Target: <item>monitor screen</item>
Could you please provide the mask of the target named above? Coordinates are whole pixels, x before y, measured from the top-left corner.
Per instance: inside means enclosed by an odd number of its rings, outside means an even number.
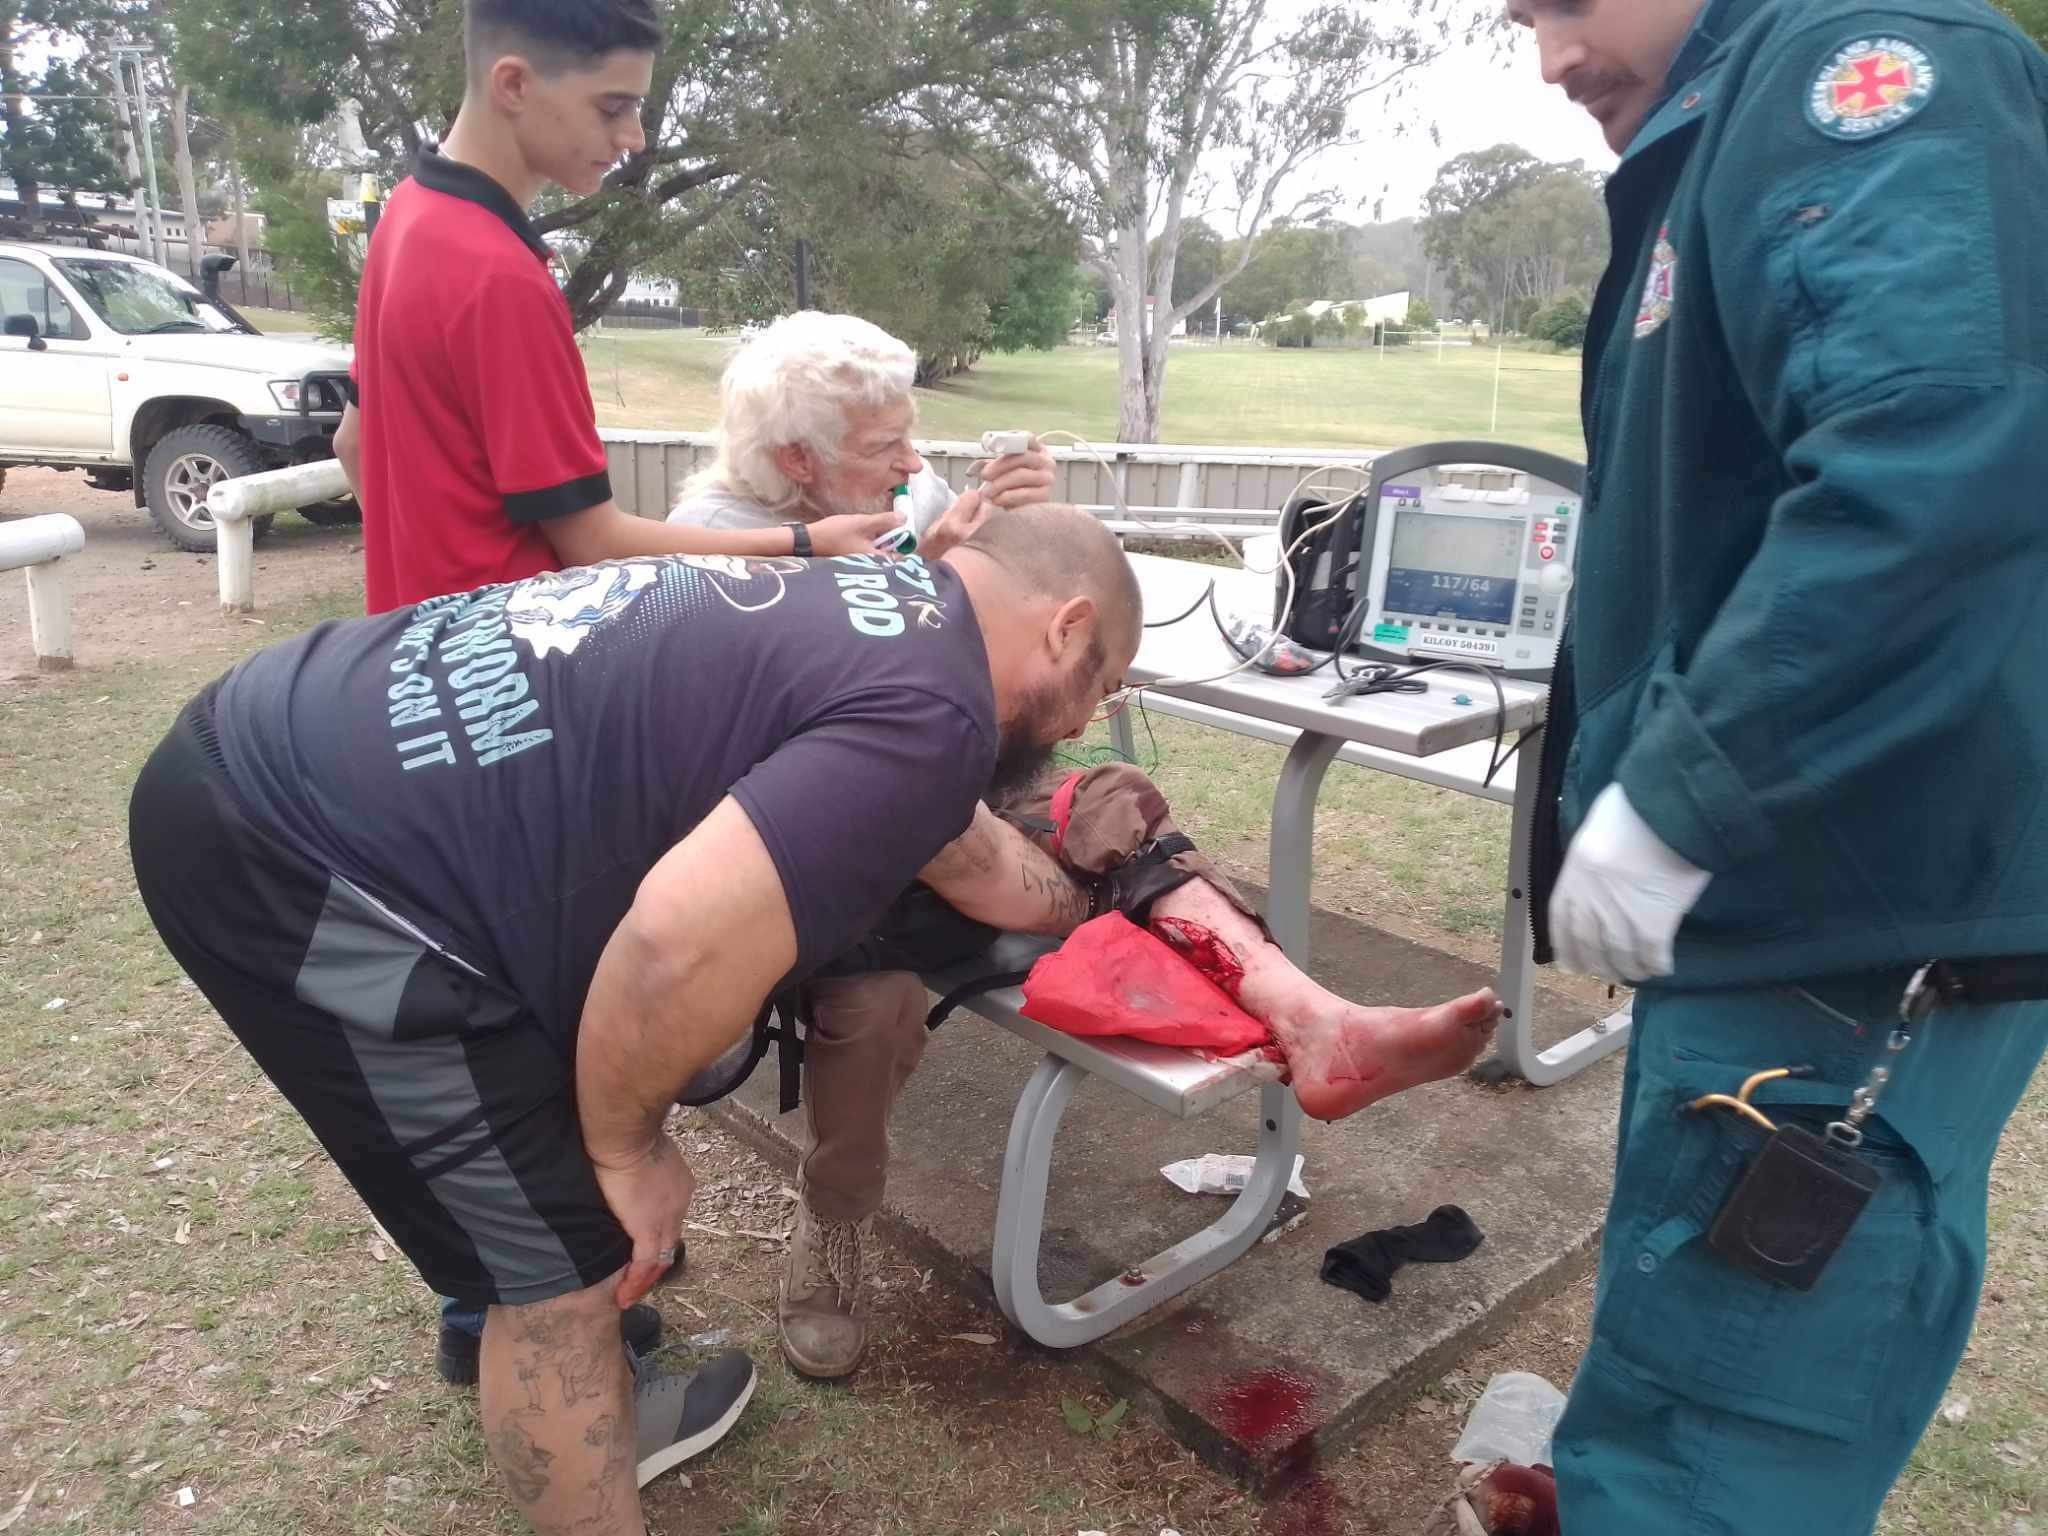
[[[1511,621],[1525,527],[1520,520],[1458,516],[1403,510],[1396,514],[1384,603],[1387,613],[1420,618],[1441,618],[1506,627]]]

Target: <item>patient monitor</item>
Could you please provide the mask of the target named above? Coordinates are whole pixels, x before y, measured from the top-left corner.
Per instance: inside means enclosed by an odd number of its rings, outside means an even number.
[[[1499,669],[1512,676],[1548,681],[1569,616],[1576,554],[1582,537],[1583,467],[1553,455],[1504,444],[1450,441],[1383,454],[1372,464],[1370,484],[1357,509],[1356,597],[1342,641],[1359,652],[1394,661],[1464,660]]]

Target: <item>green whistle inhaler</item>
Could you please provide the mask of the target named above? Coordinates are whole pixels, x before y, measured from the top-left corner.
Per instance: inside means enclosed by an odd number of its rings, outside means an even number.
[[[875,539],[872,548],[903,558],[916,552],[918,541],[913,501],[908,485],[904,484],[892,489],[892,509],[901,520],[900,525]]]

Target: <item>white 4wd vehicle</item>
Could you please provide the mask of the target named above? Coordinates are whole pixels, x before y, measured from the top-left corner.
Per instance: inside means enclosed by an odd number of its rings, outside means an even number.
[[[207,490],[221,480],[331,456],[351,354],[347,348],[264,337],[232,310],[161,266],[128,256],[77,248],[0,242],[0,485],[9,466],[33,465],[86,470],[94,487],[132,491],[175,545],[189,551],[212,551],[217,531],[205,505]],[[326,525],[355,519],[353,502],[304,509],[309,519]],[[267,516],[253,525],[259,538],[269,529]]]

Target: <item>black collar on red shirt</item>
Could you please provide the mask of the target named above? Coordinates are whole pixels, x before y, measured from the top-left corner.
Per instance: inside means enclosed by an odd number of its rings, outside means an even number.
[[[525,212],[506,189],[487,174],[469,165],[446,158],[432,145],[419,150],[414,169],[414,180],[429,190],[473,202],[500,218],[542,262],[548,262],[552,253],[536,232]]]

